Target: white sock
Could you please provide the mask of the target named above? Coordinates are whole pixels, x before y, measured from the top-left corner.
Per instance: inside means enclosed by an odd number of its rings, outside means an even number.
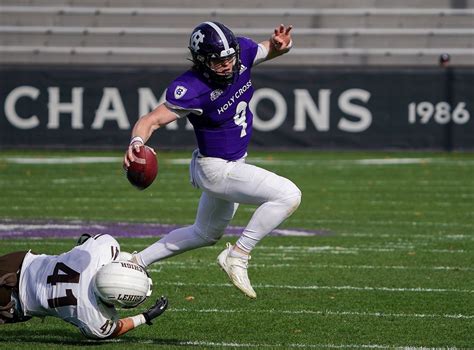
[[[248,259],[249,257],[249,255],[235,250],[236,249],[231,249],[230,254],[231,257],[241,258],[244,259]]]

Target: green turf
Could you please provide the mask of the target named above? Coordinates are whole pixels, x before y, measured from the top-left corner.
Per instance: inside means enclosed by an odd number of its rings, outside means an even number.
[[[399,347],[474,348],[474,153],[456,153],[308,152],[252,152],[250,161],[290,178],[303,190],[303,201],[297,212],[282,225],[286,228],[302,228],[324,231],[325,235],[310,237],[266,237],[254,251],[249,273],[258,295],[255,301],[246,299],[230,285],[214,261],[227,240],[235,241],[236,237],[226,237],[215,246],[196,250],[150,266],[155,284],[154,295],[165,294],[170,298],[170,309],[151,327],[140,327],[115,342],[99,344],[86,340],[72,327],[56,319],[34,320],[24,324],[0,327],[0,348],[10,349],[30,347],[34,349],[97,347],[104,349],[149,348],[257,349],[266,348],[394,348]],[[95,164],[37,165],[16,164],[6,161],[7,157],[121,156],[121,153],[7,152],[0,153],[0,218],[154,222],[183,224],[192,223],[200,193],[188,184],[188,166],[177,164],[173,160],[189,157],[189,152],[161,152],[159,180],[143,193],[132,188],[124,177],[120,162]],[[28,248],[47,253],[58,253],[70,249],[74,243],[72,239],[14,240],[0,240],[0,254]],[[360,159],[424,158],[422,163],[373,165],[361,164]],[[140,250],[156,240],[149,238],[123,238],[119,240],[124,250]],[[245,225],[254,207],[241,206],[232,224]]]

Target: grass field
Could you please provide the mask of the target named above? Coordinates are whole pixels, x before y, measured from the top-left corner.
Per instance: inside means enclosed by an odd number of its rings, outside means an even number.
[[[299,209],[281,228],[313,230],[320,233],[308,236],[268,236],[254,251],[248,272],[259,298],[252,302],[230,285],[214,261],[226,241],[234,242],[237,236],[225,236],[216,246],[195,250],[151,266],[155,297],[165,293],[170,301],[170,309],[151,327],[143,326],[115,341],[100,343],[85,340],[75,328],[59,320],[48,318],[43,322],[38,318],[22,325],[8,325],[0,328],[0,348],[64,349],[82,347],[108,349],[155,348],[166,349],[199,348],[203,349],[374,348],[474,348],[474,153],[455,153],[309,152],[252,152],[249,161],[292,179],[303,191],[303,200]],[[76,242],[71,238],[1,238],[10,225],[46,220],[90,224],[106,222],[139,222],[170,224],[191,224],[200,194],[188,184],[187,161],[191,152],[161,152],[159,179],[147,191],[137,191],[128,184],[121,168],[121,153],[105,152],[24,152],[2,151],[0,155],[0,254],[25,249],[54,254],[69,250]],[[117,237],[124,251],[139,250],[154,242],[158,237],[131,238]],[[242,205],[231,225],[244,226],[255,208]],[[91,157],[106,157],[90,164]]]

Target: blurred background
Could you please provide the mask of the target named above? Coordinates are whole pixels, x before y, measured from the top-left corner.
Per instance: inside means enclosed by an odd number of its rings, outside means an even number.
[[[473,150],[474,143],[474,0],[276,0],[272,1],[174,0],[2,0],[0,10],[0,95],[2,106],[0,110],[0,149],[22,148],[123,149],[127,144],[135,120],[161,103],[167,85],[189,65],[188,38],[193,28],[202,21],[213,20],[224,23],[239,36],[249,37],[258,42],[269,38],[274,28],[281,23],[294,26],[293,36],[294,46],[290,53],[254,69],[253,84],[256,90],[252,107],[255,113],[254,147],[275,148],[344,149],[402,149]],[[154,146],[165,148],[191,148],[195,144],[191,126],[181,121],[170,125],[149,141]]]

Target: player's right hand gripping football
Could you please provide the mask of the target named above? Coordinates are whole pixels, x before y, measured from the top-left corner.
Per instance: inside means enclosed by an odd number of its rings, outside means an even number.
[[[143,313],[143,315],[145,318],[146,322],[148,325],[152,325],[151,321],[159,316],[164,313],[168,306],[168,301],[166,297],[162,296],[161,298],[156,301],[155,305]]]
[[[135,161],[134,151],[138,153],[140,147],[144,146],[144,143],[142,139],[138,137],[134,137],[136,138],[133,138],[129,145],[129,146],[124,156],[123,162],[123,166],[124,170],[127,170],[131,163]]]
[[[137,160],[135,156],[134,153],[138,153],[141,147],[145,146],[144,145],[143,139],[139,137],[134,137],[130,143],[130,144],[125,154],[123,162],[123,166],[124,170],[127,170],[131,163]],[[150,147],[149,147],[154,154],[156,155],[156,153],[154,149]]]

